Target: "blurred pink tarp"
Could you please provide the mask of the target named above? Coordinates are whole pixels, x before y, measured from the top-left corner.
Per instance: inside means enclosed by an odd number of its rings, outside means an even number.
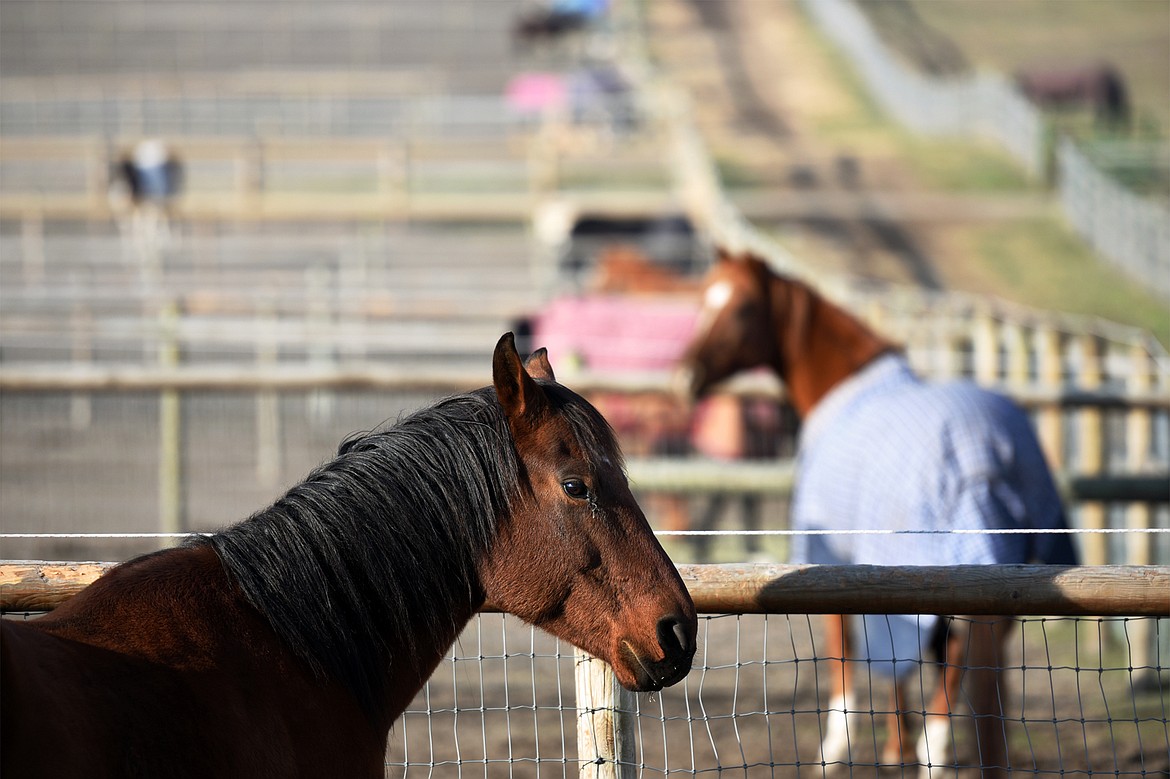
[[[671,369],[681,356],[693,331],[698,311],[693,301],[624,296],[603,296],[573,297],[567,296],[552,300],[534,320],[533,345],[546,347],[554,366],[560,361],[573,361],[591,370],[622,372]]]
[[[539,112],[549,109],[564,107],[567,100],[567,89],[564,77],[556,74],[535,72],[520,74],[512,78],[506,89],[506,97],[509,107],[522,112]]]

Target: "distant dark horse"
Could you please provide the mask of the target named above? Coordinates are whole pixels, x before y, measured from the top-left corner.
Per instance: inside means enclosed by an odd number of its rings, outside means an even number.
[[[895,565],[1018,563],[1074,564],[1077,558],[1067,534],[983,533],[988,530],[1065,529],[1065,513],[1035,434],[1023,411],[1008,399],[965,382],[934,384],[918,380],[895,345],[802,282],[776,274],[760,258],[723,255],[707,276],[696,334],[680,365],[680,380],[697,396],[739,371],[763,366],[778,374],[802,423],[798,476],[790,514],[794,529],[845,532],[842,536],[819,533],[794,539],[794,558],[803,563]],[[930,615],[893,615],[866,620],[865,638],[855,638],[836,615],[828,619],[825,657],[833,661],[830,712],[821,754],[826,763],[846,760],[860,735],[848,728],[847,711],[855,711],[852,663],[835,661],[865,655],[874,671],[888,670],[895,678],[895,701],[882,763],[921,763],[924,777],[944,766],[953,775],[950,712],[961,702],[969,703],[974,715],[978,753],[984,779],[1003,776],[1008,770],[1000,670],[1009,623],[993,618],[970,619],[965,628]],[[902,681],[916,670],[923,648],[940,649],[941,681],[926,709],[924,738],[912,739]],[[862,535],[874,531],[923,531],[923,536]]]
[[[1098,122],[1111,126],[1120,127],[1128,126],[1130,119],[1130,104],[1124,78],[1116,68],[1109,64],[1099,63],[1064,67],[1031,68],[1021,69],[1015,73],[1015,82],[1022,93],[1035,104],[1043,108],[1061,108],[1087,106],[1092,110]]]
[[[218,534],[121,564],[47,617],[28,622],[2,622],[1,764],[4,777],[382,777],[388,729],[416,694],[470,618],[488,601],[611,663],[619,683],[632,690],[657,690],[686,676],[695,651],[696,615],[688,593],[631,495],[613,432],[594,407],[555,381],[543,350],[522,364],[508,333],[494,350],[493,386],[453,397],[407,417],[389,429],[357,436],[343,443],[338,454],[268,508]]]

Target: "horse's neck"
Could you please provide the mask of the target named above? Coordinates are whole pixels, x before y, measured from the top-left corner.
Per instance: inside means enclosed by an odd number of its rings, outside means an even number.
[[[772,278],[770,293],[773,312],[783,312],[772,323],[779,348],[775,368],[784,382],[797,413],[803,418],[835,387],[863,368],[877,357],[896,348],[893,344],[880,336],[852,315],[822,297],[804,284],[779,278]]]

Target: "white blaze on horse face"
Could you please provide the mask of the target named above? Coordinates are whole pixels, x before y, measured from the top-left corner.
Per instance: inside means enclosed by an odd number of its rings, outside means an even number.
[[[723,280],[714,283],[708,287],[704,293],[702,307],[695,327],[696,337],[703,337],[713,325],[720,312],[726,307],[732,298],[733,288],[729,281]]]

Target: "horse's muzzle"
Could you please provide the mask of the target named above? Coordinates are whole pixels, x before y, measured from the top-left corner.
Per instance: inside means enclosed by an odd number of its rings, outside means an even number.
[[[680,681],[689,673],[696,649],[693,622],[677,616],[670,616],[660,619],[656,627],[658,641],[663,657],[655,662],[637,651],[628,640],[621,643],[621,650],[629,667],[635,672],[636,685],[630,689],[639,692],[655,691],[675,684]]]

